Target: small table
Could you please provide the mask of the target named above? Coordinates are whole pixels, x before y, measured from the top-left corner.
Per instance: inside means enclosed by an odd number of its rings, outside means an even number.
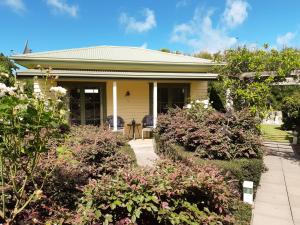
[[[130,123],[126,125],[129,126],[130,130],[129,128],[129,137],[132,130],[132,137],[135,141],[135,137],[136,131],[137,131],[140,137],[140,130],[141,124],[139,123]]]

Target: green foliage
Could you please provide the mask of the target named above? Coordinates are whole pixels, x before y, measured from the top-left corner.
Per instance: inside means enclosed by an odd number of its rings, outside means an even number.
[[[241,202],[236,202],[234,208],[235,206],[234,216],[236,220],[236,224],[241,225],[249,225],[251,224],[252,210],[252,206],[249,204],[248,204]]]
[[[283,103],[283,99],[296,93],[300,93],[299,86],[297,85],[287,85],[289,86],[283,85],[275,85],[271,87],[271,97],[270,102],[272,109],[277,111],[281,111],[282,103]]]
[[[2,53],[0,53],[0,83],[3,83],[9,86],[10,86],[14,85],[15,79],[14,74],[13,76],[13,71],[14,71],[18,68],[14,63],[13,61],[12,61]]]
[[[214,58],[214,57],[211,53],[207,52],[200,52],[196,54],[194,54],[194,57],[202,58],[207,59],[213,60]]]
[[[219,170],[212,166],[186,166],[182,164],[175,164],[168,161],[163,161],[158,163],[156,167],[151,169],[138,168],[134,169],[119,171],[116,177],[106,176],[97,181],[92,181],[89,185],[85,187],[84,196],[81,200],[77,218],[78,218],[77,224],[138,224],[142,225],[147,224],[198,224],[234,224],[234,219],[231,214],[231,210],[232,202],[237,199],[234,187],[230,185],[232,182],[226,183],[226,179],[221,175]]]
[[[170,49],[165,48],[161,48],[163,49],[160,49],[160,51],[168,53],[171,53]]]
[[[273,49],[272,50],[264,49],[250,50],[246,47],[238,47],[240,48],[228,50],[223,54],[219,55],[218,60],[226,63],[226,65],[218,67],[217,70],[222,77],[220,78],[224,83],[225,89],[230,88],[231,92],[231,97],[234,102],[234,107],[239,110],[246,107],[250,109],[253,113],[261,118],[263,118],[270,107],[271,91],[271,85],[275,82],[284,80],[286,76],[290,75],[292,71],[296,70],[300,68],[300,53],[297,49],[287,48],[280,51]],[[254,75],[246,78],[241,76],[242,74],[253,71]],[[263,72],[269,72],[268,76],[263,76]]]
[[[283,127],[288,130],[295,130],[295,129],[299,130],[300,128],[300,92],[297,92],[292,95],[293,96],[288,96],[283,99],[282,107],[283,119]]]
[[[208,89],[210,103],[212,107],[218,111],[225,112],[226,97],[225,95],[226,91],[222,82],[218,81],[211,81],[213,82],[209,82]]]

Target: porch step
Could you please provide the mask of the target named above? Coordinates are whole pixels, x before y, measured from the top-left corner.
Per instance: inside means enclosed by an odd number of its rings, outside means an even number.
[[[129,141],[129,144],[134,151],[137,159],[137,164],[140,166],[150,166],[150,167],[154,166],[155,160],[157,160],[159,158],[155,152],[155,143],[154,139],[143,139],[145,140],[139,139],[135,139],[137,140],[133,140]]]

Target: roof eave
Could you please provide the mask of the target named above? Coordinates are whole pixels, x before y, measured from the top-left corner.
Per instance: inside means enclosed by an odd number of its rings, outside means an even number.
[[[40,57],[36,57],[16,56],[10,56],[9,58],[18,62],[19,61],[38,61],[59,62],[81,62],[102,63],[106,63],[127,64],[153,64],[174,65],[201,65],[205,66],[209,65],[210,66],[225,65],[224,63],[208,62],[177,62],[157,61],[142,61],[122,60],[103,60],[99,59],[99,60],[92,59],[88,59],[80,58],[81,59],[73,58],[58,58]]]
[[[54,76],[58,76],[60,78],[79,78],[83,79],[90,78],[113,79],[183,79],[190,80],[188,79],[207,80],[214,80],[218,78],[218,74],[212,73],[170,73],[148,72],[129,72],[121,73],[123,72],[93,71],[55,71],[55,70],[51,72]],[[44,76],[44,72],[37,70],[28,70],[22,71],[17,72],[17,77],[25,77]]]

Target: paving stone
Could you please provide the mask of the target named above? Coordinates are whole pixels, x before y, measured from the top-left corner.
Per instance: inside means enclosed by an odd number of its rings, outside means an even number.
[[[155,152],[155,147],[154,140],[152,139],[143,139],[145,140],[139,139],[135,139],[137,140],[133,140],[129,141],[130,146],[131,146],[135,153],[137,160],[137,164],[140,166],[153,166],[155,162],[158,158],[157,154]]]
[[[290,219],[282,219],[268,216],[257,213],[253,215],[252,224],[259,225],[294,225],[292,220]]]
[[[269,143],[267,145],[270,153],[264,158],[265,165],[268,167],[268,171],[262,175],[260,186],[257,193],[255,201],[255,206],[253,212],[252,225],[300,225],[300,160],[295,156],[292,147],[288,144]]]

